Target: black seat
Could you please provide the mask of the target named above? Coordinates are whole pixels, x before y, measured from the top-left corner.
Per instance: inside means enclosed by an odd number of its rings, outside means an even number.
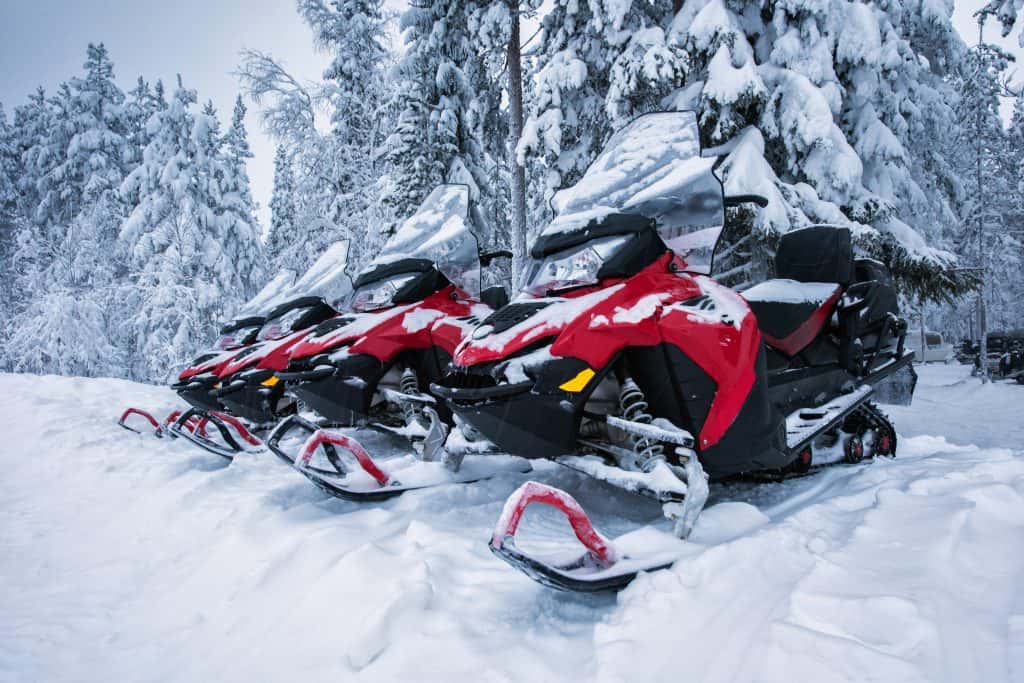
[[[756,317],[763,336],[769,345],[790,356],[797,354],[817,336],[828,322],[844,288],[855,280],[855,271],[850,232],[847,228],[828,226],[813,226],[785,233],[780,240],[775,259],[776,278],[759,284],[743,292]]]

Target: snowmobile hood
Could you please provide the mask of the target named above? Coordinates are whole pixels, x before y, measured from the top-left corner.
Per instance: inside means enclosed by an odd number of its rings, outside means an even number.
[[[536,298],[522,298],[489,316],[455,352],[452,363],[464,367],[510,358],[546,339],[552,339],[550,351],[552,356],[580,358],[594,368],[603,367],[622,346],[624,337],[632,345],[653,345],[659,342],[654,326],[645,324],[655,320],[664,303],[699,297],[702,292],[697,280],[687,273],[669,273],[669,265],[674,260],[672,254],[666,254],[633,277],[573,296]],[[584,337],[589,341],[580,344],[580,337]]]
[[[217,375],[222,379],[247,368],[256,367],[278,370],[283,370],[287,363],[287,352],[312,331],[308,328],[290,334],[278,339],[259,342],[240,351],[221,367]]]
[[[179,375],[179,381],[183,381],[200,374],[209,372],[214,374],[218,374],[221,368],[239,353],[240,348],[234,348],[221,351],[213,351],[203,354],[196,359],[192,361],[192,365],[184,369]]]
[[[384,361],[389,360],[396,353],[407,348],[423,348],[435,344],[444,348],[450,353],[477,323],[492,312],[489,307],[469,300],[455,286],[449,285],[420,301],[364,313],[348,313],[324,322],[289,350],[289,360],[300,360],[346,347],[346,353],[365,353]]]

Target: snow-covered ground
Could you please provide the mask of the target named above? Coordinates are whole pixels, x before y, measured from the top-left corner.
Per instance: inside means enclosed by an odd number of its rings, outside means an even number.
[[[132,404],[170,410],[177,402],[168,389],[115,381],[0,374],[0,681],[352,680],[424,680],[951,681],[1024,681],[1024,386],[981,385],[955,366],[924,367],[914,407],[891,410],[902,438],[897,459],[837,468],[783,484],[717,486],[697,539],[716,539],[667,570],[643,576],[617,597],[565,595],[541,587],[493,557],[485,545],[506,496],[526,477],[510,474],[489,482],[410,493],[390,502],[360,506],[331,499],[268,454],[240,456],[231,465],[190,445],[122,431],[113,422],[120,408]],[[531,476],[570,490],[611,536],[659,519],[655,506],[549,466]],[[519,534],[541,540],[569,536],[564,520],[531,508]]]

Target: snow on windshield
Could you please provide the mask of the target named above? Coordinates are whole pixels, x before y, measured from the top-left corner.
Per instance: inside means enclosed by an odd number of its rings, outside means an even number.
[[[422,203],[416,213],[404,222],[393,237],[386,243],[380,255],[372,261],[368,269],[407,258],[430,260],[454,284],[469,294],[475,296],[479,294],[480,278],[479,247],[469,219],[469,205],[470,199],[468,185],[438,185]]]
[[[281,304],[293,299],[306,296],[321,296],[334,307],[352,292],[352,281],[347,272],[349,245],[348,239],[331,244],[302,277],[297,280],[292,270],[282,270],[263,287],[258,294],[247,302],[235,316],[263,315]]]
[[[331,245],[325,251],[303,276],[290,289],[287,297],[283,301],[304,296],[318,296],[323,298],[334,307],[352,292],[353,284],[347,270],[349,250],[349,240],[342,240]]]
[[[692,271],[709,272],[712,252],[724,222],[722,186],[712,170],[715,158],[701,158],[698,124],[694,112],[668,112],[642,115],[613,136],[579,182],[557,193],[551,202],[557,217],[542,231],[544,235],[580,230],[591,221],[612,213],[640,214],[655,219],[662,239],[688,262]]]

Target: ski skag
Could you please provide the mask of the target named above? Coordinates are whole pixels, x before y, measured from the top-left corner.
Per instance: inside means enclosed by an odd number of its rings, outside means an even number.
[[[830,462],[850,462],[895,452],[895,431],[869,400],[907,404],[914,390],[913,353],[904,350],[906,328],[886,266],[871,259],[855,258],[849,228],[813,225],[782,234],[774,257],[775,277],[738,292],[709,276],[714,272],[738,273],[736,244],[749,234],[750,224],[726,224],[726,206],[746,206],[736,216],[748,216],[768,200],[754,195],[725,196],[715,169],[727,160],[702,156],[696,115],[691,111],[641,115],[614,135],[577,185],[562,190],[553,201],[559,212],[533,243],[524,294],[491,315],[456,349],[449,371],[432,390],[463,423],[507,453],[554,461],[628,492],[657,500],[674,528],[670,535],[651,527],[612,540],[598,533],[570,494],[532,482],[511,497],[490,543],[493,552],[543,584],[568,590],[620,589],[639,572],[666,566],[691,548],[685,543],[707,499],[708,481],[740,476],[787,477]],[[584,550],[544,553],[526,551],[514,538],[524,509],[534,503],[550,505],[565,514]]]

